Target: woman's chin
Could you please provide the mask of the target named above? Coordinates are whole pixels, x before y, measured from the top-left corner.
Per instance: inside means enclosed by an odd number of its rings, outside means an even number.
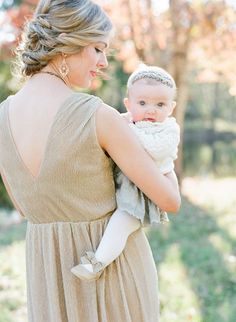
[[[88,81],[81,82],[81,85],[80,83],[79,87],[84,89],[89,88],[92,86],[92,81],[90,80],[86,80]]]
[[[75,89],[82,89],[80,88],[85,89],[90,88],[92,84],[91,80],[86,81],[88,82],[77,82],[71,83],[71,87]]]

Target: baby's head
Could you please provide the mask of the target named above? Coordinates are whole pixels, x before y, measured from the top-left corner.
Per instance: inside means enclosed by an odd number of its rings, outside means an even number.
[[[175,100],[176,90],[176,85],[172,76],[163,69],[155,66],[149,66],[142,64],[139,68],[132,73],[128,80],[127,87],[127,91],[128,97],[124,99],[124,103],[127,109],[131,114],[134,122],[140,121],[163,122],[168,116],[172,114],[176,104]]]

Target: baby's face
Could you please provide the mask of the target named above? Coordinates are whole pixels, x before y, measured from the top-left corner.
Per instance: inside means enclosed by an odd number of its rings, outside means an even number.
[[[134,122],[141,121],[159,122],[163,122],[172,112],[175,106],[175,102],[173,101],[175,93],[175,90],[167,86],[160,83],[156,83],[151,85],[144,80],[139,80],[132,85],[129,90],[129,97],[125,101],[125,105],[128,110],[131,114]]]

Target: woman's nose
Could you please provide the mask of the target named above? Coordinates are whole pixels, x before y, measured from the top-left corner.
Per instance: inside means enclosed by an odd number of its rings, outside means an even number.
[[[105,53],[104,52],[102,56],[99,60],[97,65],[98,67],[99,68],[105,68],[109,65],[108,64],[107,58]]]

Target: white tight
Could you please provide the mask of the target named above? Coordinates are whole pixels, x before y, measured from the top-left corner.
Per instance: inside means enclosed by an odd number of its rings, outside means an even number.
[[[137,219],[133,216],[123,211],[117,209],[113,214],[110,219],[103,236],[95,254],[96,259],[101,262],[107,266],[108,265],[121,254],[125,247],[126,241],[130,234],[139,228],[141,224],[140,220]]]

